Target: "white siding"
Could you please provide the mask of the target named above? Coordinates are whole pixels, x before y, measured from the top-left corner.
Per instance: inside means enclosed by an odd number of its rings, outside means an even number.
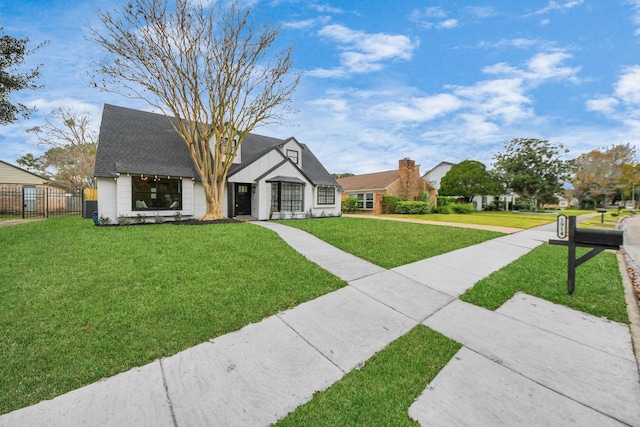
[[[424,179],[431,184],[438,190],[440,187],[440,183],[442,179],[451,168],[453,166],[449,164],[444,164],[437,166],[426,174],[425,173]]]
[[[96,181],[98,192],[98,213],[100,217],[109,218],[112,223],[117,223],[117,204],[116,202],[117,198],[116,194],[117,188],[117,181],[111,178],[97,178]]]
[[[229,182],[238,183],[253,183],[259,177],[283,161],[283,157],[275,151],[271,151],[266,155],[251,164],[236,174],[229,178]],[[295,171],[288,174],[294,173],[296,177],[299,172]],[[290,170],[295,170],[289,164]],[[276,175],[282,174],[284,173],[277,173]]]
[[[99,216],[109,218],[112,224],[116,224],[119,217],[135,218],[142,214],[148,221],[153,221],[156,216],[160,216],[170,220],[175,216],[176,210],[138,211],[132,210],[132,176],[124,174],[116,179],[112,178],[97,178],[98,194],[98,210]],[[205,211],[204,195],[201,184],[196,184],[191,178],[186,178],[182,180],[182,208],[179,212],[186,218],[203,215]]]
[[[303,149],[301,145],[294,140],[290,140],[285,144],[284,144],[282,148],[282,152],[286,157],[287,155],[287,150],[296,151],[298,154],[298,161],[297,166],[302,169],[303,167],[302,157],[302,153]]]
[[[317,195],[318,187],[315,187],[312,195],[313,201],[312,216],[316,217],[331,216],[341,216],[341,194],[338,190],[338,187],[334,188],[335,196],[335,201],[333,205],[317,204],[318,199]]]

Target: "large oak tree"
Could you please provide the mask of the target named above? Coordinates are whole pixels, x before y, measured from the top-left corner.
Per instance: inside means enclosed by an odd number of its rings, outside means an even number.
[[[91,39],[101,47],[106,55],[98,64],[94,81],[100,88],[144,100],[167,115],[175,117],[175,129],[187,145],[195,167],[201,179],[206,199],[206,213],[201,219],[223,218],[222,205],[228,171],[246,135],[259,125],[281,121],[300,77],[292,73],[291,47],[272,54],[271,49],[279,33],[279,28],[257,21],[250,12],[239,7],[237,1],[227,6],[220,2],[204,2],[184,0],[130,0],[117,10],[99,12],[101,26],[89,28]]]
[[[555,194],[562,193],[564,183],[568,178],[573,166],[573,161],[562,159],[569,151],[561,144],[553,144],[546,140],[531,138],[517,138],[505,143],[504,151],[496,153],[493,157],[495,170],[501,176],[508,188],[530,200],[535,211],[540,197],[552,198]]]
[[[493,195],[498,195],[503,191],[500,182],[488,171],[483,163],[473,160],[466,160],[451,167],[451,168],[442,179],[440,185],[439,194],[445,196],[460,196],[464,198],[467,203],[471,202],[474,196]]]

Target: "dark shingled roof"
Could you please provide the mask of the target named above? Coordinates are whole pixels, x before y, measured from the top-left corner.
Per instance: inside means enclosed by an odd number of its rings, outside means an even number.
[[[194,168],[185,143],[172,127],[168,119],[164,115],[105,104],[100,129],[100,136],[94,173],[95,177],[115,177],[119,173],[190,177],[199,178]],[[242,164],[233,164],[228,175],[231,176],[269,152],[280,147],[289,141],[255,134],[248,134],[241,145]],[[316,185],[327,185],[338,186],[338,184],[308,148],[305,144],[300,144],[303,148],[302,158],[303,172]]]

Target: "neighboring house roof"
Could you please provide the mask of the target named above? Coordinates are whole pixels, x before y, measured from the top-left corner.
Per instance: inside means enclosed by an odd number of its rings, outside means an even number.
[[[100,141],[97,154],[94,175],[98,177],[115,177],[119,173],[189,177],[199,180],[185,143],[172,126],[166,116],[159,114],[105,104],[100,129]],[[293,138],[285,140],[251,133],[246,136],[240,147],[242,163],[231,165],[229,176],[233,175],[274,149],[278,149]],[[302,172],[316,185],[327,185],[338,186],[338,184],[306,146],[299,143],[302,148]]]
[[[345,192],[369,190],[384,190],[400,178],[399,170],[391,170],[382,172],[372,173],[352,176],[350,177],[340,178],[337,180]]]
[[[52,185],[57,185],[53,182],[46,178],[6,162],[0,160],[0,184],[12,184],[35,185],[45,184]]]

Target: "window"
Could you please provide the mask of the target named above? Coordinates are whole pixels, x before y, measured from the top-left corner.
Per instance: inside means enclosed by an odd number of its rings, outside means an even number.
[[[367,210],[373,210],[374,206],[374,193],[353,193],[349,194],[349,198],[357,198],[357,208]]]
[[[296,164],[298,164],[299,158],[299,152],[295,150],[291,150],[287,149],[286,152],[287,157]]]
[[[371,209],[371,211],[374,207],[374,194],[372,193],[366,193],[365,196],[365,208],[363,209]]]
[[[320,205],[335,205],[335,191],[334,187],[322,186],[317,187],[317,203]]]
[[[300,212],[304,210],[303,198],[304,190],[304,185],[302,184],[282,182],[272,182],[271,185],[272,192],[271,197],[271,209],[275,212]]]
[[[178,178],[163,178],[147,176],[132,177],[132,183],[133,187],[132,194],[133,197],[132,210],[177,210],[182,209],[181,187],[182,181]]]

